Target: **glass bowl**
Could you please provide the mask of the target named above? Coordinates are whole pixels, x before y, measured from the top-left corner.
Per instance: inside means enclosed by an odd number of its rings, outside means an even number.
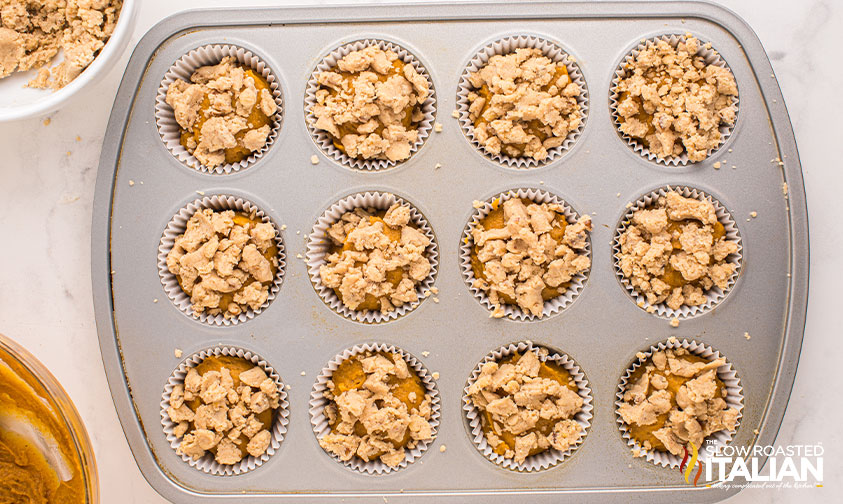
[[[20,455],[19,446],[11,445],[15,460],[24,460],[27,468],[40,467],[54,472],[61,486],[79,498],[78,503],[99,504],[99,490],[95,458],[90,440],[78,412],[64,389],[42,363],[14,341],[0,333],[0,433],[7,440],[25,444],[41,453],[49,468]],[[3,482],[0,482],[0,500],[3,499]],[[2,476],[2,459],[0,459],[0,476]]]

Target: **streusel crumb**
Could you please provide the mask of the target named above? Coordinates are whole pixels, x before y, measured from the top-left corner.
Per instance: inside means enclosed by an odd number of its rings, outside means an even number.
[[[266,144],[277,109],[277,105],[267,81],[253,70],[242,66],[234,58],[226,56],[219,64],[200,67],[190,76],[190,82],[178,79],[169,85],[165,102],[172,107],[181,131],[180,143],[205,166],[211,168],[227,163],[237,163],[263,148]]]
[[[315,94],[316,102],[311,111],[315,119],[314,128],[327,132],[333,138],[335,147],[342,151],[351,158],[401,161],[409,158],[412,147],[418,138],[418,127],[424,116],[422,106],[430,94],[429,81],[410,64],[406,64],[396,53],[390,50],[385,51],[376,46],[369,46],[363,49],[351,52],[338,61],[336,67],[317,75],[319,87]]]
[[[717,375],[717,369],[726,364],[725,359],[707,360],[681,349],[657,351],[633,373],[628,382],[618,413],[627,424],[631,435],[646,450],[666,451],[679,456],[683,455],[685,446],[689,443],[701,447],[706,437],[721,430],[735,430],[739,411],[725,402],[727,391],[724,384]]]
[[[357,208],[344,214],[328,229],[327,234],[333,246],[320,270],[320,277],[324,285],[334,290],[345,306],[352,310],[374,310],[386,313],[405,304],[418,301],[417,287],[430,275],[431,267],[426,250],[431,243],[430,239],[411,222],[411,211],[409,206],[396,203],[385,212],[372,208]]]
[[[578,387],[567,370],[552,362],[542,362],[534,350],[530,350],[521,355],[517,353],[498,362],[488,362],[482,366],[480,376],[469,386],[468,395],[473,405],[483,413],[480,417],[486,440],[495,453],[520,464],[528,457],[552,449],[564,452],[577,443],[583,434],[583,429],[573,417],[582,410],[584,400],[578,393]]]
[[[571,132],[578,128],[582,120],[582,113],[577,99],[581,92],[580,86],[571,81],[565,64],[553,61],[536,48],[520,48],[509,54],[492,56],[484,67],[468,76],[472,89],[468,95],[469,107],[469,117],[474,126],[474,136],[487,152],[497,155],[503,153],[511,157],[526,157],[541,161],[548,157],[548,150],[560,146]]]
[[[216,212],[211,209],[201,209],[188,220],[185,233],[178,236],[166,259],[168,270],[177,277],[180,287],[190,297],[194,314],[222,315],[226,318],[236,317],[248,309],[257,310],[267,301],[269,288],[273,281],[278,267],[276,232],[272,225],[250,216],[230,210]]]
[[[261,368],[242,358],[223,355],[214,355],[204,359],[200,364],[189,369],[182,383],[175,385],[170,394],[167,415],[175,425],[173,435],[181,440],[176,452],[197,461],[209,452],[220,465],[234,465],[247,456],[261,457],[269,447],[272,436],[271,431],[277,412],[281,405],[280,389],[277,383]]]
[[[648,208],[635,211],[628,226],[618,239],[622,249],[618,256],[622,273],[636,291],[644,295],[651,306],[664,302],[670,308],[675,310],[684,305],[697,306],[706,302],[705,293],[714,287],[725,289],[737,266],[727,259],[738,250],[737,241],[727,238],[724,226],[718,221],[713,204],[709,201],[683,197],[675,191],[670,191]]]
[[[583,215],[576,223],[568,223],[561,204],[539,203],[510,197],[501,204],[497,202],[487,216],[483,218],[473,230],[471,238],[473,242],[471,261],[475,278],[473,286],[486,292],[493,307],[493,315],[497,318],[503,316],[500,304],[516,305],[529,314],[542,318],[544,302],[560,295],[566,290],[573,277],[588,270],[591,264],[586,248],[592,225],[591,216]]]
[[[738,95],[737,83],[730,69],[706,63],[702,55],[699,40],[693,37],[685,37],[675,47],[661,39],[649,44],[625,65],[626,76],[618,82],[616,90],[619,94],[617,110],[621,131],[643,143],[649,150],[660,158],[670,158],[686,153],[690,161],[696,162],[704,160],[710,151],[720,145],[722,138],[719,127],[734,124],[736,112],[732,99]]]
[[[391,467],[397,467],[406,457],[406,450],[415,448],[419,443],[432,439],[433,427],[430,422],[432,414],[432,398],[423,385],[418,375],[401,356],[393,353],[368,351],[345,359],[333,373],[323,396],[329,401],[323,413],[331,426],[331,432],[321,438],[318,442],[323,449],[345,461],[357,456],[364,461],[379,460]]]
[[[10,75],[15,72],[41,68],[26,87],[60,89],[77,77],[97,56],[113,33],[122,7],[122,0],[64,0],[60,1],[0,0],[0,79]],[[52,68],[48,66],[61,49],[65,59]]]

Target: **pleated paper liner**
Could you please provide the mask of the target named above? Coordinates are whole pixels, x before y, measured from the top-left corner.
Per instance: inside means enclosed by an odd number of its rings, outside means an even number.
[[[306,85],[305,104],[305,123],[312,138],[326,156],[346,167],[357,170],[374,171],[384,170],[406,162],[419,150],[429,136],[434,124],[436,109],[436,96],[432,78],[426,69],[411,52],[394,42],[378,39],[363,39],[344,44],[333,50],[316,66]],[[418,138],[411,147],[410,157],[401,161],[396,161],[381,159],[372,159],[352,158],[334,145],[334,140],[328,132],[315,128],[316,121],[312,114],[312,108],[316,103],[316,93],[319,89],[317,74],[336,68],[337,62],[351,52],[363,49],[369,46],[376,46],[385,51],[390,50],[396,53],[403,62],[410,65],[429,82],[429,95],[420,108],[424,116],[417,127]]]
[[[731,291],[741,273],[742,263],[742,243],[739,231],[736,223],[727,209],[716,199],[703,191],[687,186],[677,186],[666,185],[643,196],[633,203],[621,219],[615,232],[613,243],[613,266],[617,277],[622,285],[639,307],[662,319],[671,319],[675,318],[682,320],[708,313],[724,300]],[[717,219],[724,227],[726,232],[725,236],[728,240],[737,242],[737,252],[727,257],[725,262],[736,265],[734,273],[729,277],[728,284],[725,289],[721,289],[715,285],[704,293],[706,300],[705,304],[694,306],[682,305],[679,309],[675,310],[668,307],[665,302],[653,305],[648,302],[646,296],[638,292],[624,275],[620,267],[620,257],[621,247],[619,241],[620,237],[629,225],[635,211],[647,208],[654,204],[659,197],[664,197],[670,191],[674,191],[685,197],[711,202],[714,206]]]
[[[364,323],[380,323],[396,319],[416,309],[426,297],[434,283],[438,267],[438,246],[432,229],[426,219],[416,207],[403,199],[390,193],[382,192],[364,192],[350,195],[333,204],[319,218],[308,238],[306,257],[308,272],[315,290],[326,304],[333,310],[348,319]],[[320,275],[320,266],[326,264],[326,258],[332,246],[332,242],[327,233],[331,225],[340,220],[343,214],[356,208],[374,208],[385,211],[395,203],[410,206],[410,221],[431,241],[425,252],[431,266],[431,270],[426,279],[416,286],[417,301],[397,306],[393,311],[385,313],[373,310],[352,310],[345,306],[334,290],[324,285]]]
[[[353,346],[336,355],[320,372],[311,394],[309,409],[313,431],[318,440],[331,432],[331,427],[324,413],[324,409],[330,403],[323,395],[328,389],[327,383],[341,363],[347,359],[367,351],[392,353],[401,357],[418,375],[431,399],[431,417],[429,422],[432,428],[432,436],[430,440],[419,441],[413,449],[405,449],[405,459],[396,467],[390,467],[378,459],[367,462],[356,456],[344,462],[335,454],[325,453],[344,466],[356,472],[369,475],[379,475],[393,473],[407,467],[419,458],[429,448],[436,436],[440,420],[440,398],[436,384],[428,370],[416,357],[400,348],[383,343],[367,343]]]
[[[162,236],[158,250],[158,272],[166,294],[180,310],[188,316],[207,324],[215,326],[228,326],[244,322],[253,318],[264,310],[275,298],[282,283],[286,265],[286,255],[282,236],[278,227],[269,216],[254,204],[241,198],[222,194],[206,196],[192,202],[181,209],[168,224]],[[188,220],[198,211],[207,208],[217,211],[231,210],[260,218],[262,222],[271,224],[276,232],[275,243],[278,249],[278,266],[274,280],[270,287],[267,301],[257,311],[250,308],[235,317],[226,319],[223,314],[210,315],[206,312],[197,315],[193,310],[190,297],[182,289],[175,275],[170,272],[167,266],[167,256],[172,249],[176,238],[185,232]]]
[[[496,201],[500,204],[511,198],[526,198],[538,204],[545,203],[562,205],[564,209],[564,215],[569,224],[575,223],[580,216],[570,205],[558,196],[546,191],[532,188],[519,188],[500,193],[484,201],[481,207],[474,211],[461,236],[460,249],[460,265],[464,280],[474,296],[490,313],[494,312],[494,308],[486,292],[473,286],[476,278],[471,264],[471,254],[474,244],[472,232],[487,215],[494,209],[493,205]],[[579,273],[572,278],[567,289],[558,296],[544,302],[541,318],[526,312],[517,305],[500,304],[506,318],[521,321],[538,321],[558,313],[568,307],[582,291],[590,270],[584,273]],[[591,242],[590,237],[584,251],[591,259]]]
[[[470,61],[460,77],[457,98],[457,110],[459,114],[459,123],[466,137],[475,148],[491,160],[505,167],[523,169],[544,166],[559,159],[572,148],[584,130],[588,113],[589,103],[588,90],[583,75],[575,61],[556,43],[548,39],[532,35],[520,35],[506,37],[495,41],[483,47]],[[581,120],[579,126],[568,134],[562,145],[548,149],[548,157],[541,162],[529,157],[511,157],[503,153],[495,154],[486,150],[474,136],[474,125],[469,117],[469,106],[468,95],[473,89],[468,79],[470,74],[482,69],[493,55],[507,55],[519,48],[536,48],[541,50],[543,55],[555,62],[565,64],[571,81],[580,86],[581,92],[577,99],[580,108]]]
[[[187,166],[200,172],[220,175],[234,173],[252,166],[269,150],[278,136],[283,121],[283,101],[280,83],[268,65],[247,49],[231,45],[206,45],[193,50],[183,56],[166,72],[156,95],[155,117],[161,139],[176,159]],[[212,168],[204,165],[181,145],[181,129],[174,116],[174,111],[166,102],[166,95],[170,84],[179,79],[190,83],[190,77],[198,67],[218,64],[225,56],[230,56],[246,67],[250,68],[263,77],[269,85],[278,108],[271,123],[271,130],[263,147],[238,163],[218,165]]]
[[[191,466],[208,474],[223,476],[239,475],[259,467],[278,451],[286,433],[289,420],[289,404],[287,400],[287,394],[279,374],[264,359],[248,350],[231,346],[218,346],[195,353],[182,362],[168,380],[165,386],[161,402],[161,422],[167,441],[174,450],[179,447],[182,440],[174,435],[173,431],[177,424],[171,421],[167,412],[170,396],[175,386],[183,383],[189,369],[197,366],[206,358],[212,356],[227,356],[243,358],[264,370],[269,377],[273,379],[278,386],[280,403],[271,432],[272,437],[269,446],[264,454],[259,457],[248,455],[235,465],[225,465],[217,463],[213,455],[209,452],[199,459],[195,460],[181,453],[181,458]]]
[[[501,347],[487,354],[474,368],[465,387],[462,400],[464,412],[468,421],[473,442],[478,450],[488,459],[503,468],[519,472],[533,472],[548,469],[561,463],[583,444],[589,431],[593,415],[592,392],[587,378],[575,361],[568,356],[529,341],[522,341]],[[470,387],[480,375],[483,365],[489,362],[498,362],[518,351],[522,355],[528,351],[536,353],[542,362],[551,361],[567,370],[578,387],[578,394],[583,400],[582,408],[573,418],[582,428],[582,433],[578,441],[566,451],[562,452],[551,447],[543,452],[529,456],[519,464],[496,453],[488,443],[482,428],[481,411],[473,405],[468,393]]]
[[[653,45],[659,40],[667,41],[675,48],[687,36],[676,34],[666,34],[642,41],[636,48],[626,55],[616,70],[610,88],[610,112],[619,134],[628,144],[632,150],[648,160],[670,166],[684,166],[691,162],[685,151],[681,155],[667,158],[660,157],[653,153],[639,140],[620,131],[620,117],[617,111],[619,103],[619,95],[617,87],[621,79],[627,76],[626,65],[634,62],[634,58],[644,49]],[[731,101],[736,113],[736,117],[734,123],[730,125],[724,124],[720,125],[719,129],[721,136],[720,144],[716,147],[709,150],[706,159],[723,146],[731,135],[737,122],[737,117],[739,110],[739,96],[734,96]],[[703,57],[706,64],[713,65],[731,70],[719,53],[710,46],[706,49],[705,42],[701,40],[700,51],[696,54]]]
[[[646,460],[660,466],[676,468],[680,466],[683,458],[666,451],[652,450],[645,450],[632,436],[628,430],[628,425],[623,420],[617,410],[623,402],[623,398],[629,379],[635,370],[648,361],[655,352],[662,350],[685,348],[689,353],[705,358],[708,362],[723,357],[720,353],[708,345],[692,340],[671,338],[651,346],[647,351],[643,352],[644,357],[636,357],[635,361],[629,366],[621,378],[616,395],[615,408],[615,416],[623,438],[627,443],[631,450],[636,450],[644,456]],[[744,397],[741,383],[731,363],[727,362],[717,370],[717,377],[724,383],[727,393],[725,400],[728,406],[738,410],[736,429],[740,426],[742,415]],[[712,434],[704,440],[704,446],[725,446],[731,442],[735,431],[722,430]],[[706,462],[709,457],[709,452],[702,447],[698,447],[699,461]]]

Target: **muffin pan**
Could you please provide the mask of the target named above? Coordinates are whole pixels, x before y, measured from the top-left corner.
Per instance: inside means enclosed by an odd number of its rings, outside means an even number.
[[[156,490],[173,502],[278,502],[306,498],[308,502],[346,501],[541,502],[590,499],[623,502],[714,502],[739,491],[688,486],[679,471],[634,457],[616,421],[615,404],[619,383],[639,351],[673,336],[713,347],[729,360],[741,379],[744,409],[732,445],[771,444],[776,436],[792,385],[802,341],[807,301],[808,265],[807,213],[800,166],[789,118],[766,54],[751,29],[731,12],[713,5],[689,3],[533,3],[465,4],[195,11],[176,15],[155,26],[137,45],[118,92],[102,150],[93,212],[92,271],[96,317],[103,360],[119,417],[140,470]],[[556,195],[579,212],[592,214],[591,268],[576,299],[557,314],[538,320],[493,319],[464,282],[460,259],[463,231],[475,212],[472,204],[511,189],[543,190]],[[492,161],[469,142],[454,116],[461,74],[474,56],[491,41],[522,35],[557,40],[576,61],[588,88],[589,100],[585,127],[565,155],[539,167],[516,169]],[[325,155],[309,134],[304,114],[307,83],[320,60],[345,43],[367,39],[391,41],[411,52],[424,65],[436,88],[435,121],[442,124],[407,161],[380,171],[355,170]],[[341,316],[320,298],[307,272],[307,238],[326,209],[346,195],[369,191],[387,192],[412,203],[429,224],[438,246],[438,269],[431,296],[403,316],[378,323],[364,323]],[[728,296],[712,309],[683,319],[678,328],[638,307],[614,274],[612,242],[629,204],[666,184],[693,188],[712,196],[732,215],[741,238],[741,272]],[[309,403],[319,372],[344,348],[375,343],[394,345],[417,357],[435,378],[442,413],[431,448],[401,470],[379,475],[363,474],[340,465],[319,447],[310,422]],[[702,162],[673,167],[641,157],[619,134],[610,113],[610,87],[620,61],[645,38],[688,32],[713,44],[735,74],[741,94],[737,125],[715,155]],[[588,378],[593,400],[589,432],[581,445],[561,463],[533,472],[510,471],[490,462],[476,449],[461,400],[471,372],[491,350],[527,340],[570,356]],[[281,445],[261,466],[241,474],[211,475],[190,466],[173,450],[161,425],[160,402],[169,378],[190,354],[224,345],[244,349],[271,363],[287,386],[289,423]],[[281,231],[286,254],[284,278],[273,301],[252,319],[219,327],[192,319],[170,300],[158,276],[158,248],[167,225],[180,210],[197,199],[218,194],[241,198],[258,207]],[[171,65],[197,47],[231,44],[253,53],[272,70],[284,99],[284,119],[274,143],[248,169],[226,174],[204,173],[182,164],[161,140],[155,120],[156,95]]]

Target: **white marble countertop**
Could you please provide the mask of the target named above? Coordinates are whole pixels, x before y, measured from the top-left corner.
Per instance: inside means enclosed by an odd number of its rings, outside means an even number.
[[[102,503],[166,503],[145,481],[133,460],[116,415],[102,367],[93,312],[90,275],[90,234],[93,193],[100,148],[114,97],[131,50],[127,51],[113,70],[62,110],[50,115],[50,125],[44,125],[44,117],[0,126],[0,229],[3,237],[0,252],[0,331],[24,345],[57,376],[77,405],[93,440],[100,474]],[[841,502],[843,477],[841,431],[836,425],[843,412],[840,401],[843,377],[837,370],[843,357],[837,339],[842,335],[839,284],[843,279],[835,264],[843,247],[843,234],[835,219],[843,213],[841,157],[843,96],[836,88],[843,80],[843,70],[837,50],[843,45],[843,4],[832,0],[722,0],[753,27],[768,52],[787,103],[799,147],[808,198],[811,239],[811,279],[808,318],[796,381],[777,444],[821,444],[825,447],[824,488],[805,490],[745,490],[728,502]],[[130,47],[155,23],[178,10],[190,8],[294,3],[268,0],[180,0],[143,0],[138,7],[138,16]]]

